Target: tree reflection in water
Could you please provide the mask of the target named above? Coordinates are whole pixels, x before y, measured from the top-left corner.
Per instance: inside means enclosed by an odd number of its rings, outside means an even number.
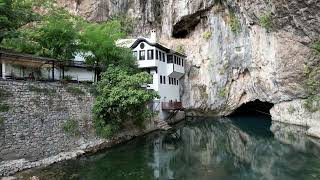
[[[305,128],[276,123],[271,123],[270,118],[261,116],[249,117],[239,117],[216,119],[197,119],[186,123],[172,132],[165,134],[158,132],[100,154],[81,158],[81,159],[63,162],[43,169],[35,170],[20,174],[29,177],[35,175],[43,179],[86,179],[137,180],[166,180],[170,179],[185,180],[210,180],[214,179],[223,180],[276,180],[280,179],[291,180],[299,180],[320,179],[320,141],[305,136]]]

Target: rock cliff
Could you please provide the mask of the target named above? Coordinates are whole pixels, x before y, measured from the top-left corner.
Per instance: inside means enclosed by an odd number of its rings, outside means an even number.
[[[77,0],[71,1],[59,0],[60,3],[74,13],[93,21],[104,21],[120,13],[132,17],[137,23],[133,36],[140,35],[147,35],[151,29],[156,29],[162,42],[173,48],[178,48],[188,54],[187,73],[184,78],[183,91],[183,103],[190,113],[198,115],[228,115],[244,103],[256,100],[273,103],[277,105],[285,103],[284,108],[288,108],[291,104],[302,107],[308,97],[313,96],[311,104],[319,106],[319,95],[319,88],[314,88],[310,93],[310,75],[313,71],[313,84],[319,85],[319,73],[314,73],[320,67],[320,57],[312,47],[315,42],[319,41],[320,28],[320,0],[272,0],[268,1],[260,0],[155,0]],[[282,121],[277,113],[273,113],[275,120]],[[288,113],[284,111],[280,113]],[[311,117],[319,117],[315,115]]]

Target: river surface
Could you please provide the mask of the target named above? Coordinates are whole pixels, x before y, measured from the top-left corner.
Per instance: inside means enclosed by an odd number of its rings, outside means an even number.
[[[320,142],[304,135],[304,128],[271,122],[269,117],[263,116],[236,116],[238,117],[216,119],[208,118],[189,119],[184,124],[177,126],[171,133],[156,132],[98,154],[60,163],[44,168],[32,170],[19,174],[27,178],[35,175],[41,179],[63,179],[98,180],[210,180],[320,180]]]

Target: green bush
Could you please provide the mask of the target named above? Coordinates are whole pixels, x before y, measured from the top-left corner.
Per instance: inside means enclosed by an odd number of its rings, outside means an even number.
[[[0,112],[8,112],[10,110],[10,106],[6,104],[0,104]]]
[[[177,44],[176,51],[182,54],[186,53],[185,52],[185,46],[181,44],[179,44],[178,46]]]
[[[5,123],[5,119],[1,116],[0,117],[0,126],[4,124]]]
[[[129,73],[121,68],[110,66],[102,76],[102,80],[98,82],[97,89],[98,95],[94,104],[93,113],[94,111],[94,126],[98,135],[105,138],[112,136],[118,130],[122,128],[125,122],[132,122],[137,125],[142,125],[145,120],[152,118],[152,111],[146,108],[148,103],[152,102],[154,98],[158,97],[157,93],[152,90],[147,90],[142,86],[152,82],[152,78],[147,72],[135,73]]]
[[[218,96],[221,97],[226,97],[226,88],[224,88],[218,91]]]
[[[268,33],[271,29],[272,27],[272,17],[271,13],[266,13],[268,14],[265,14],[259,18],[260,24],[260,25],[266,29]]]
[[[319,54],[320,52],[320,41],[317,41],[312,44],[312,48],[318,52]]]
[[[62,129],[63,127],[64,132],[71,135],[76,136],[80,135],[78,120],[77,122],[76,120],[71,118],[72,119],[67,119],[64,123]]]
[[[293,105],[289,106],[287,110],[288,110],[289,114],[292,114],[297,110],[292,106]]]
[[[241,31],[241,25],[239,20],[234,13],[231,13],[230,16],[230,23],[231,31],[235,33],[236,34],[240,33]]]
[[[2,99],[6,99],[8,97],[12,96],[12,93],[2,88],[0,88],[0,101]]]
[[[212,32],[211,31],[207,31],[203,33],[203,38],[207,40],[207,41],[210,40],[211,36],[212,38]]]
[[[71,94],[76,95],[85,95],[85,93],[81,88],[72,86],[70,86],[66,88],[66,91]]]

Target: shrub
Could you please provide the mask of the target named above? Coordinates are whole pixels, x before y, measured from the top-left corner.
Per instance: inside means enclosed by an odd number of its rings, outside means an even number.
[[[320,40],[318,41],[317,41],[312,44],[312,48],[318,52],[316,53],[320,53]]]
[[[80,135],[79,126],[78,121],[77,121],[74,119],[67,119],[64,123],[62,129],[63,127],[64,132],[71,135],[76,136]]]
[[[94,126],[98,135],[105,138],[112,136],[116,131],[122,128],[125,122],[132,122],[137,125],[142,125],[145,120],[152,118],[152,111],[146,108],[148,103],[152,102],[154,98],[159,97],[154,90],[147,90],[142,86],[151,82],[152,82],[152,77],[145,72],[132,74],[120,68],[112,66],[110,66],[102,76],[102,80],[98,82],[97,89],[98,95],[94,104],[93,113],[94,111]]]
[[[293,105],[289,106],[287,110],[288,110],[289,114],[292,114],[297,110],[292,106]]]
[[[265,14],[259,18],[260,24],[260,25],[266,29],[268,33],[271,29],[272,27],[272,18],[271,13],[266,13],[268,14]]]
[[[185,49],[184,45],[180,45],[182,44],[178,45],[177,44],[176,51],[183,54],[185,53]]]
[[[10,96],[12,96],[12,93],[4,89],[0,88],[0,99],[4,99]]]
[[[67,76],[64,76],[63,80],[66,81],[72,81],[73,77],[69,75],[65,75]]]
[[[231,31],[237,34],[241,32],[241,25],[239,20],[234,13],[231,13],[230,16],[230,23]]]
[[[81,89],[78,87],[70,86],[66,88],[66,91],[71,94],[76,95],[85,95],[85,92]]]
[[[207,31],[203,33],[203,38],[207,40],[207,41],[210,40],[211,36],[212,38],[212,32],[211,31]]]
[[[9,105],[5,104],[0,104],[0,112],[5,112],[9,111],[10,108]]]
[[[224,88],[218,91],[218,96],[222,97],[226,97],[226,88]]]
[[[4,124],[5,120],[1,115],[0,118],[0,126]]]

